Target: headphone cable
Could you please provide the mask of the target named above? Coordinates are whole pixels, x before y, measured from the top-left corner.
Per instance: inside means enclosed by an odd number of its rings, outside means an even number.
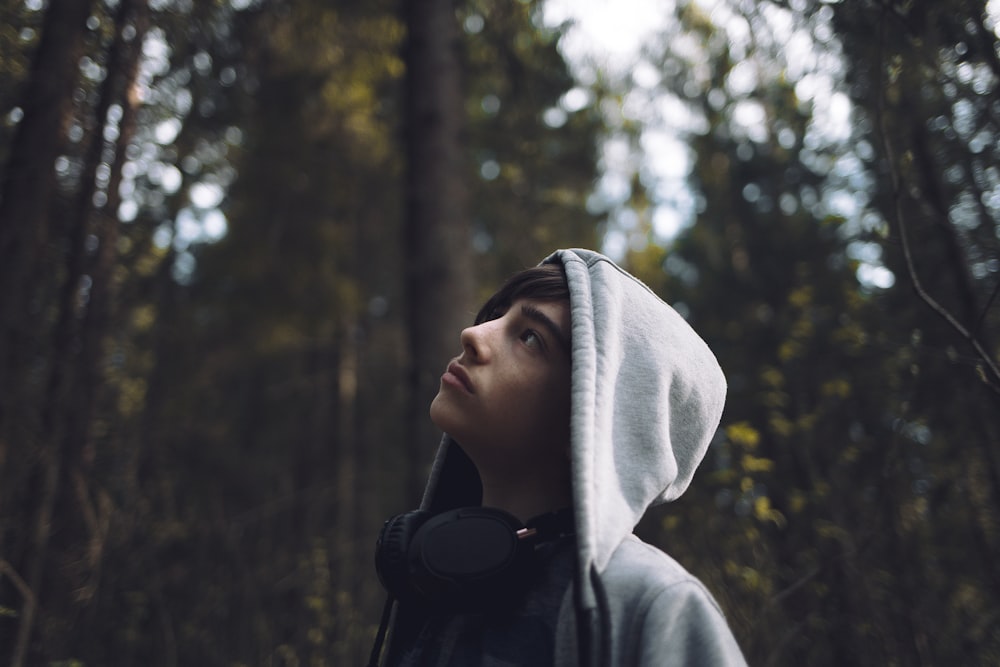
[[[375,640],[367,667],[378,667],[380,657],[391,615],[394,600],[393,596],[388,595],[383,610],[380,625]]]

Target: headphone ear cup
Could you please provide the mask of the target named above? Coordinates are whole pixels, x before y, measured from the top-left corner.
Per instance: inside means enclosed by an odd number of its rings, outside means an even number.
[[[408,552],[409,585],[414,593],[431,605],[455,609],[481,609],[485,606],[495,607],[517,597],[524,587],[534,555],[533,540],[521,540],[518,531],[524,527],[516,517],[496,508],[471,507],[452,510],[434,516],[421,526],[412,539]]]
[[[425,605],[455,609],[481,609],[485,605],[493,608],[518,599],[529,585],[537,569],[536,544],[572,533],[572,512],[538,518],[527,528],[514,516],[498,508],[467,507],[449,510],[438,514],[418,510],[394,516],[384,523],[376,545],[375,564],[380,581],[392,597],[405,603],[418,602]]]
[[[414,591],[410,582],[411,575],[408,560],[408,554],[414,535],[432,516],[430,512],[423,510],[417,510],[394,516],[385,522],[376,543],[375,566],[380,581],[385,589],[396,599],[403,600],[413,597]]]

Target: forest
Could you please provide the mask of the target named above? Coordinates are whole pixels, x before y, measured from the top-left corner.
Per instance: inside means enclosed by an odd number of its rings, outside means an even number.
[[[603,57],[557,0],[0,0],[0,665],[90,667],[107,665],[332,666],[365,664],[384,599],[372,562],[375,538],[387,516],[416,507],[439,436],[426,416],[444,362],[459,351],[458,333],[501,280],[561,247],[589,247],[612,255],[688,319],[715,351],[730,383],[726,411],[706,459],[684,497],[649,513],[636,530],[698,576],[719,600],[750,665],[997,665],[1000,659],[1000,4],[997,0],[666,0],[655,4],[659,18],[624,61]]]

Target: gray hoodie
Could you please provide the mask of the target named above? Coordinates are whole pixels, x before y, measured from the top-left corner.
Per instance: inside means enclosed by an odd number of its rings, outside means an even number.
[[[657,665],[742,665],[746,663],[716,602],[702,584],[665,553],[640,541],[632,532],[649,506],[677,499],[687,487],[719,424],[726,394],[726,380],[713,354],[685,320],[644,285],[598,252],[578,249],[556,251],[543,262],[563,263],[570,291],[572,362],[571,464],[577,550],[574,584],[563,594],[554,637],[555,663],[560,666],[591,664],[613,667]],[[469,468],[457,464],[456,444],[446,434],[439,449],[421,507],[435,512],[471,500],[462,497]]]

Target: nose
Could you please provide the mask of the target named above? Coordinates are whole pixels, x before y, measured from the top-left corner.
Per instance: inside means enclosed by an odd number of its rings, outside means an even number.
[[[489,332],[489,322],[485,322],[480,324],[463,329],[460,335],[460,341],[466,356],[472,360],[482,362],[488,359],[490,355]]]

